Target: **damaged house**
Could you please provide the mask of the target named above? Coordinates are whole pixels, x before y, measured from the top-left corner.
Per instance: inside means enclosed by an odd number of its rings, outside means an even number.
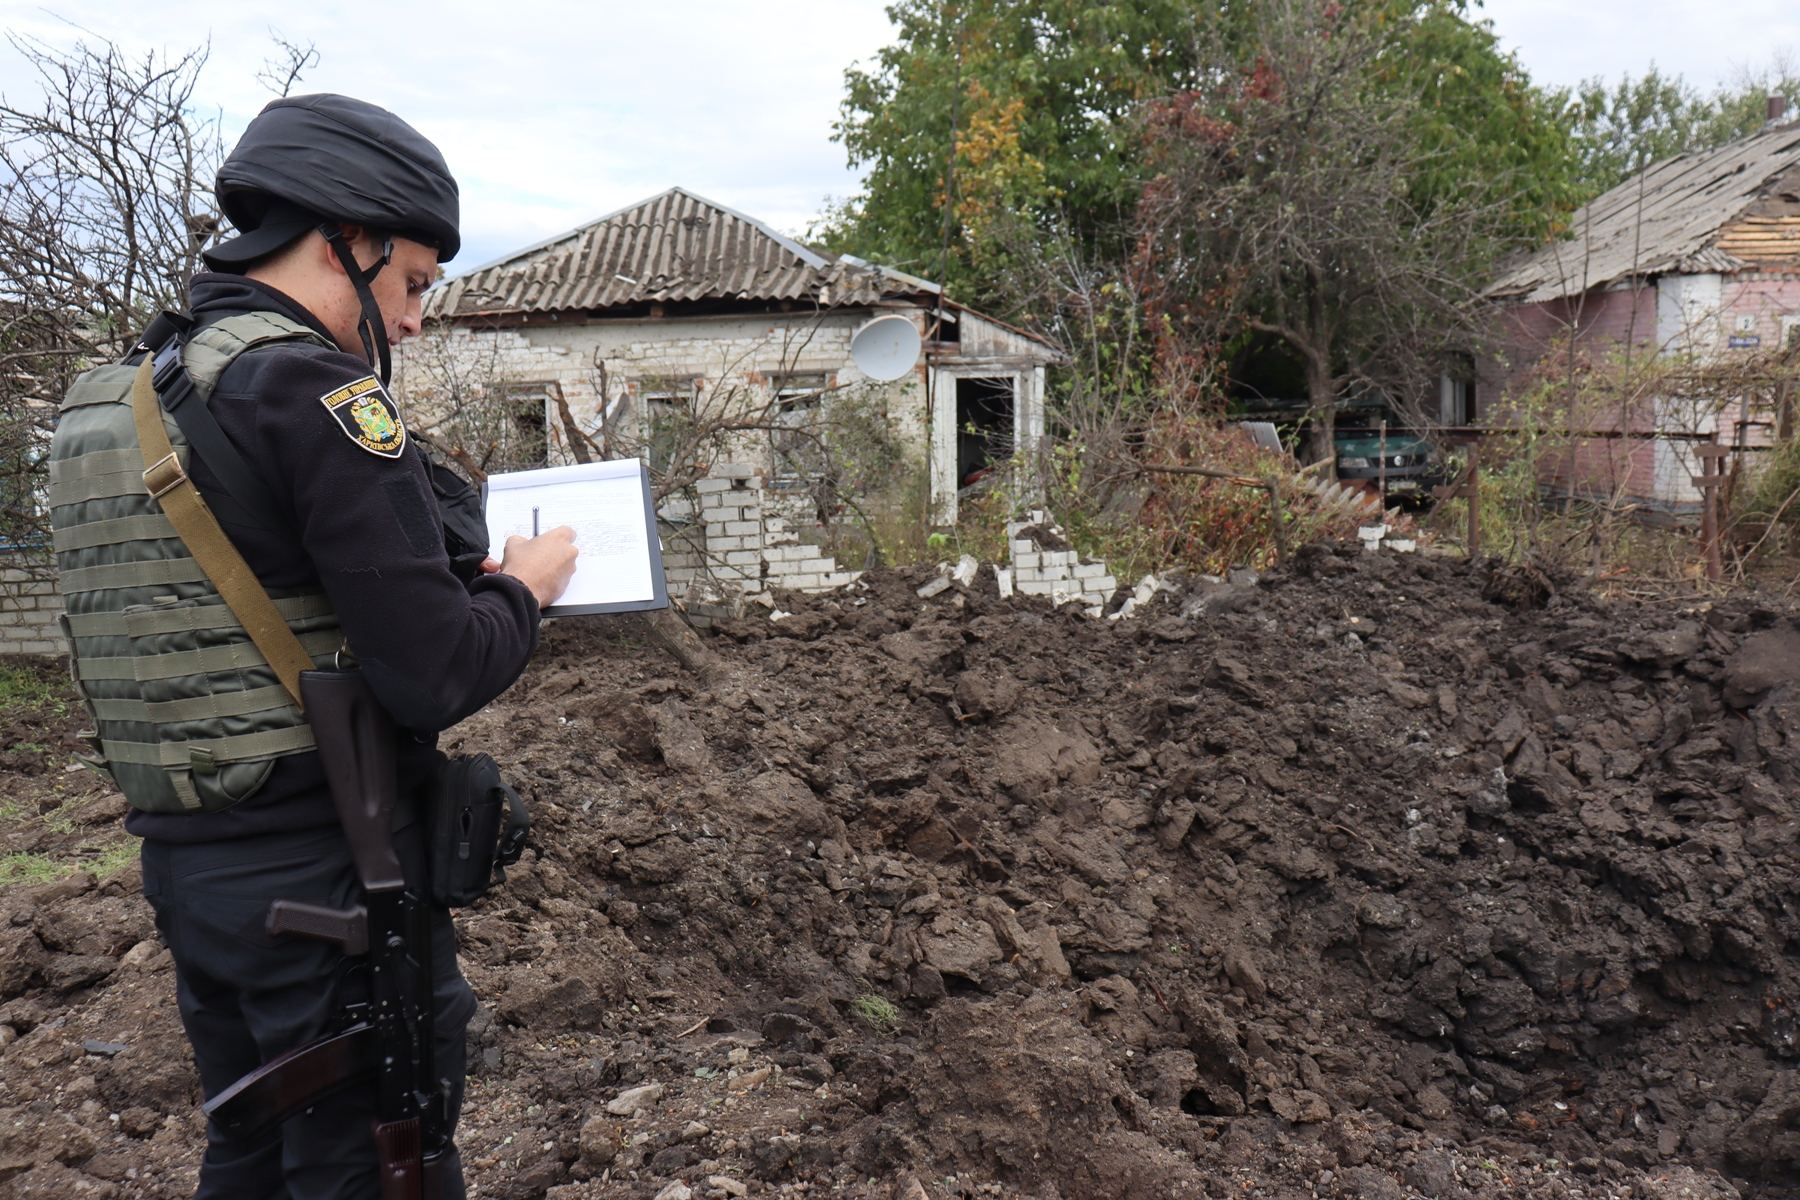
[[[1691,367],[1692,391],[1655,397],[1642,411],[1587,414],[1589,425],[1640,436],[1586,440],[1559,467],[1554,486],[1572,493],[1607,491],[1658,511],[1691,512],[1702,500],[1690,477],[1702,473],[1690,436],[1712,437],[1727,445],[1761,446],[1769,441],[1778,387],[1763,385],[1759,365],[1773,350],[1792,346],[1800,321],[1800,123],[1786,123],[1778,96],[1765,129],[1716,149],[1688,152],[1657,163],[1595,199],[1574,215],[1572,237],[1548,245],[1515,265],[1487,288],[1488,297],[1502,302],[1501,357],[1481,364],[1475,381],[1445,384],[1441,420],[1446,425],[1473,424],[1472,395],[1519,394],[1548,354],[1575,351],[1596,359],[1611,354],[1681,356]],[[1503,414],[1483,413],[1494,424],[1505,424]]]
[[[658,427],[724,398],[770,415],[769,424],[802,426],[847,392],[882,410],[910,454],[928,470],[935,516],[945,524],[956,521],[958,490],[992,461],[1032,447],[1043,432],[1045,369],[1057,356],[1042,340],[944,299],[937,285],[898,271],[812,249],[757,220],[677,187],[446,281],[427,294],[424,316],[433,332],[405,349],[401,387],[416,395],[431,374],[478,364],[503,388],[514,428],[542,449],[539,461],[569,461],[563,407],[589,437],[629,429],[658,469]],[[915,367],[890,384],[869,380],[852,359],[851,340],[870,320],[893,314],[912,322],[925,344]],[[804,489],[809,466],[806,440],[774,429],[734,437],[728,458],[757,472],[773,491]],[[678,501],[664,515],[684,517]]]

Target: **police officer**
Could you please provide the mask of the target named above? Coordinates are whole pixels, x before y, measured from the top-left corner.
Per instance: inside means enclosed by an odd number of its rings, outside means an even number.
[[[459,578],[440,519],[431,465],[409,437],[386,389],[390,344],[421,330],[420,296],[459,247],[457,186],[437,148],[392,113],[345,96],[319,95],[277,99],[252,122],[218,174],[216,196],[239,235],[204,252],[209,271],[192,279],[188,363],[198,374],[222,361],[206,406],[234,452],[213,463],[196,442],[187,472],[265,591],[314,623],[307,648],[322,666],[350,654],[400,727],[398,847],[411,881],[423,872],[420,823],[403,799],[425,787],[443,762],[435,735],[485,706],[520,675],[536,648],[540,610],[563,592],[574,568],[571,530],[509,540],[501,562],[479,559]],[[141,680],[188,668],[110,670],[121,652],[94,638],[133,632],[127,653],[141,657],[158,650],[141,613],[217,600],[195,573],[157,568],[175,584],[150,582],[139,561],[181,552],[151,512],[119,519],[80,506],[149,501],[148,495],[96,502],[111,450],[70,457],[63,447],[58,546],[77,669],[91,699],[111,677],[123,699],[93,701],[118,780],[134,806],[125,827],[142,839],[144,888],[175,961],[180,1012],[209,1098],[271,1058],[326,1033],[362,982],[336,945],[264,933],[269,902],[280,897],[342,907],[357,903],[360,889],[317,754],[280,731],[302,721],[295,709],[233,717],[191,755],[165,756],[191,729],[172,720],[199,712],[156,697]],[[314,1106],[259,1144],[241,1144],[210,1128],[197,1195],[235,1200],[378,1197],[372,1086]],[[449,912],[433,920],[438,1064],[460,1105],[466,1028],[476,1003],[457,967]],[[218,711],[242,713],[252,692],[288,702],[274,687],[233,691],[229,670],[189,680]],[[147,767],[117,720],[145,712],[158,721]],[[99,567],[80,566],[96,541],[137,533]],[[138,584],[141,594],[82,591],[95,583]],[[460,1163],[451,1155],[448,1195],[463,1196]]]

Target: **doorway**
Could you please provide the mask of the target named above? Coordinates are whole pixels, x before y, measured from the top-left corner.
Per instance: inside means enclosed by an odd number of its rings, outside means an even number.
[[[991,378],[957,378],[956,383],[957,458],[957,487],[968,487],[993,465],[1010,457],[1014,448],[1015,381],[1009,377]]]

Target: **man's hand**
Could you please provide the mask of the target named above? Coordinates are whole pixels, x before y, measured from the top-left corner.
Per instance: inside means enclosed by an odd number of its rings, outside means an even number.
[[[574,544],[575,532],[570,526],[559,526],[533,538],[515,536],[508,538],[503,551],[503,561],[497,564],[490,559],[481,564],[488,573],[504,573],[519,579],[533,593],[541,610],[553,604],[565,591],[575,570],[578,551]]]

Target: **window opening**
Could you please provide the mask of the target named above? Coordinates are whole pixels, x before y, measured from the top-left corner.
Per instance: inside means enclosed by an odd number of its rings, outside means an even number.
[[[695,379],[662,379],[639,381],[638,388],[644,419],[645,456],[653,473],[666,476],[676,464],[674,460],[685,448],[694,425],[697,388]]]
[[[818,440],[824,399],[819,393],[828,385],[825,373],[792,373],[776,378],[772,383],[771,423],[779,428],[770,432],[771,482],[776,489],[798,489],[807,487],[822,478],[825,470],[824,454]]]
[[[493,456],[506,469],[532,469],[547,465],[549,448],[548,412],[554,384],[545,382],[520,382],[503,385],[501,393],[501,418],[498,431],[498,454]]]
[[[1448,368],[1440,378],[1438,424],[1447,427],[1464,427],[1473,425],[1477,420],[1475,374],[1473,360],[1466,356],[1454,356]]]

